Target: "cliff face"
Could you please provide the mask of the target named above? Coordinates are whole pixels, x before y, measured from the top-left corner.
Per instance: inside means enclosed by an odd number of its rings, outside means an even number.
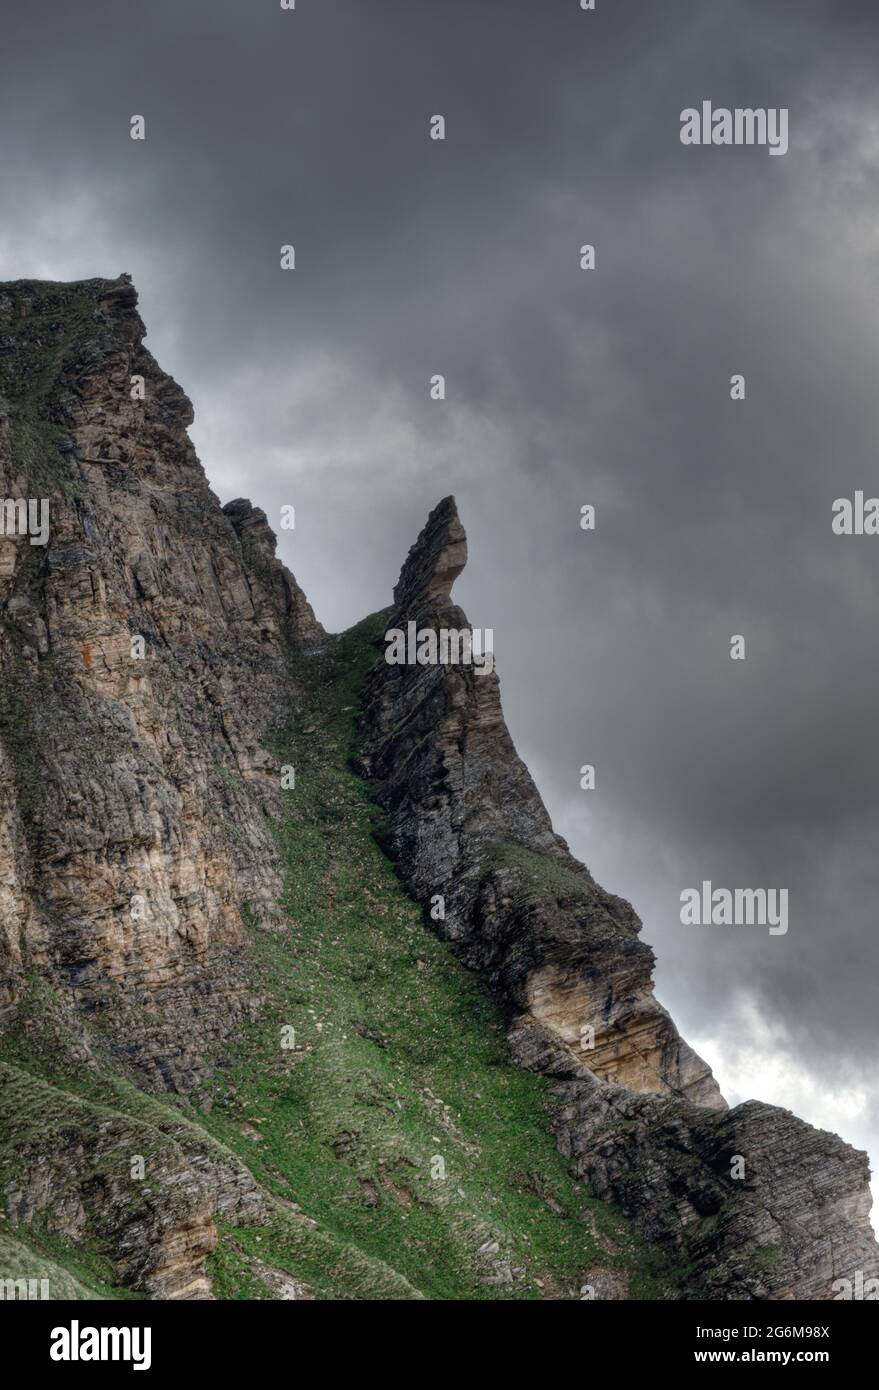
[[[365,696],[364,752],[393,827],[391,846],[406,881],[424,904],[436,893],[445,897],[445,932],[471,967],[484,972],[509,1000],[595,1074],[636,1091],[675,1095],[719,1110],[726,1106],[707,1065],[688,1047],[652,994],[653,952],[639,939],[640,921],[629,903],[601,889],[556,834],[528,770],[517,755],[502,715],[497,674],[460,665],[392,665],[382,661],[375,669]],[[466,539],[452,498],[437,506],[403,567],[388,628],[470,630],[465,614],[450,600],[451,586],[467,561]]]
[[[466,539],[451,498],[439,505],[407,558],[389,611],[339,639],[325,635],[293,578],[277,560],[266,516],[243,499],[219,507],[186,434],[192,407],[145,349],[133,286],[125,278],[60,285],[20,282],[0,287],[0,497],[49,500],[48,543],[0,533],[0,1200],[9,1226],[0,1255],[94,1294],[136,1289],[155,1297],[576,1297],[585,1283],[601,1297],[829,1298],[832,1279],[877,1274],[864,1155],[776,1109],[754,1103],[728,1111],[711,1074],[652,996],[653,957],[630,905],[601,889],[558,836],[504,725],[496,676],[454,666],[389,666],[382,658],[387,627],[468,628],[450,588],[466,562]],[[399,885],[371,835],[378,805],[385,815],[378,836],[438,940]],[[729,1177],[734,1154],[745,1157],[744,1182]],[[295,764],[295,789],[279,775]]]
[[[653,953],[638,937],[641,923],[629,904],[601,889],[552,830],[547,813],[504,725],[496,675],[461,666],[377,663],[367,684],[362,731],[363,761],[391,823],[387,842],[405,881],[427,910],[437,894],[445,900],[445,919],[435,923],[472,968],[482,971],[509,1004],[511,1048],[520,1065],[554,1078],[557,1108],[553,1124],[561,1149],[597,1194],[615,1200],[646,1234],[683,1261],[687,1294],[715,1298],[832,1298],[832,1281],[879,1268],[879,1254],[870,1224],[867,1155],[773,1107],[751,1103],[729,1113],[709,1069],[684,1041],[652,994]],[[462,629],[470,626],[449,595],[466,561],[466,539],[452,498],[435,508],[403,568],[387,628]]]
[[[2,808],[0,843],[3,847],[0,1003],[14,1004],[24,963],[62,976],[80,1010],[98,1014],[116,1047],[151,1077],[185,1089],[198,1077],[204,1045],[223,1036],[251,1007],[235,957],[243,936],[239,904],[245,897],[257,911],[278,896],[278,868],[267,820],[277,796],[259,736],[279,702],[290,698],[287,670],[292,652],[323,635],[294,580],[274,558],[274,539],[263,514],[242,501],[220,510],[185,431],[193,416],[189,400],[146,351],[134,288],[123,279],[68,286],[10,285],[0,290],[0,492],[4,498],[48,498],[51,534],[45,548],[20,535],[0,537]],[[257,792],[256,804],[240,795],[240,778]],[[144,400],[131,399],[137,377],[143,380]]]

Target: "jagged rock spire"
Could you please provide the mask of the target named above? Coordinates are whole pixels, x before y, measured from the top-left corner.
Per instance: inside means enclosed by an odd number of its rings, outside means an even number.
[[[511,1013],[510,1048],[520,1066],[551,1078],[555,1103],[551,1126],[575,1176],[618,1204],[643,1232],[686,1268],[681,1286],[691,1298],[833,1298],[834,1280],[879,1275],[879,1254],[869,1222],[869,1169],[866,1155],[777,1108],[752,1102],[728,1111],[708,1065],[691,1050],[652,993],[653,952],[639,937],[640,921],[628,903],[601,888],[555,833],[537,789],[514,747],[502,714],[496,674],[480,678],[464,667],[378,664],[366,688],[360,747],[388,821],[386,844],[409,891],[426,906],[441,897],[444,916],[432,924],[489,983]],[[407,558],[394,594],[398,619],[417,617],[420,626],[467,625],[466,616],[449,601],[451,586],[466,562],[466,538],[452,497],[437,505]],[[747,1182],[731,1177],[730,1156],[737,1153],[747,1164]]]
[[[458,515],[455,498],[448,495],[430,513],[427,522],[409,552],[394,590],[394,604],[400,610],[413,609],[427,599],[439,601],[449,598],[453,584],[465,567],[467,560],[467,545],[466,534]]]

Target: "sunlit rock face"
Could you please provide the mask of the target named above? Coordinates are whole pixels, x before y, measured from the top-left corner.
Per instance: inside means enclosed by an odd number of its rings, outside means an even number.
[[[158,1086],[185,1089],[198,1079],[204,1050],[254,1007],[236,958],[242,935],[241,902],[264,911],[276,896],[279,882],[269,824],[277,782],[259,739],[294,693],[288,674],[290,656],[324,635],[294,580],[274,557],[274,538],[263,513],[240,500],[220,509],[186,432],[193,412],[187,397],[145,349],[134,287],[122,277],[64,285],[21,282],[0,287],[0,496],[48,499],[49,541],[39,548],[19,534],[0,538],[0,676],[2,680],[0,812],[0,1005],[13,1006],[24,967],[46,967],[72,991],[83,1009],[102,1011],[110,1040]],[[241,792],[242,782],[260,790],[261,811]]]

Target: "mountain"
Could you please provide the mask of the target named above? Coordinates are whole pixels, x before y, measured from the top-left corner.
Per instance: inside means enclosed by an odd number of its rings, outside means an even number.
[[[707,1065],[689,1048],[652,994],[653,957],[631,905],[600,888],[558,836],[504,725],[496,673],[465,664],[391,665],[384,657],[388,630],[470,630],[450,591],[466,560],[466,538],[452,498],[436,506],[404,563],[391,606],[338,637],[327,634],[276,552],[266,514],[243,499],[219,506],[187,435],[192,405],[146,350],[134,286],[127,276],[65,285],[19,280],[0,292],[0,713],[0,1279],[47,1278],[55,1298],[832,1299],[834,1280],[879,1276],[864,1153],[776,1108],[754,1102],[728,1110]],[[18,500],[48,503],[48,538],[26,534]]]

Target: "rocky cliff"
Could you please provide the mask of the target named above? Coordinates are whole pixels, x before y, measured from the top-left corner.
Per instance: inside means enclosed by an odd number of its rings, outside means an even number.
[[[833,1279],[878,1275],[864,1156],[780,1110],[754,1103],[728,1111],[713,1078],[652,995],[653,957],[630,905],[599,887],[558,836],[504,725],[496,676],[465,665],[390,665],[382,658],[389,627],[469,630],[450,592],[466,561],[466,538],[451,498],[437,506],[405,562],[391,608],[339,638],[328,637],[276,553],[266,515],[243,500],[219,507],[187,436],[191,404],[145,349],[134,289],[126,277],[64,285],[22,282],[0,286],[0,499],[47,499],[48,543],[32,544],[13,505],[0,535],[0,1199],[5,1228],[0,1253],[10,1278],[48,1270],[57,1287],[110,1297],[583,1297],[830,1298]]]
[[[274,557],[274,539],[263,514],[240,501],[220,510],[185,432],[193,414],[189,401],[146,351],[133,287],[124,280],[65,287],[19,284],[0,289],[0,494],[49,499],[50,541],[43,549],[21,534],[0,536],[0,607],[4,616],[0,708],[4,760],[2,996],[7,1005],[16,999],[24,961],[61,975],[80,1011],[99,1015],[115,1046],[147,1073],[160,1071],[169,1085],[190,1086],[198,1072],[200,1048],[247,1012],[246,992],[231,960],[243,934],[237,902],[269,903],[279,889],[266,817],[271,814],[270,761],[259,738],[271,712],[289,695],[289,653],[322,634],[297,586]],[[239,778],[263,795],[244,800]],[[145,399],[131,399],[140,378]]]
[[[752,1102],[729,1113],[708,1066],[688,1047],[652,993],[653,952],[638,936],[641,924],[630,904],[600,888],[557,835],[503,721],[496,673],[465,665],[391,664],[379,661],[366,684],[362,737],[366,769],[389,816],[388,847],[410,889],[425,906],[441,896],[446,916],[435,923],[471,968],[481,971],[510,1007],[510,1046],[519,1064],[554,1078],[558,1107],[552,1124],[562,1150],[594,1191],[617,1202],[645,1233],[683,1261],[685,1291],[712,1298],[830,1298],[832,1281],[877,1268],[877,1247],[869,1224],[868,1160],[834,1136],[813,1130],[785,1111]],[[466,539],[452,497],[435,508],[403,567],[387,628],[468,630],[467,618],[451,599],[451,586],[466,564]]]

